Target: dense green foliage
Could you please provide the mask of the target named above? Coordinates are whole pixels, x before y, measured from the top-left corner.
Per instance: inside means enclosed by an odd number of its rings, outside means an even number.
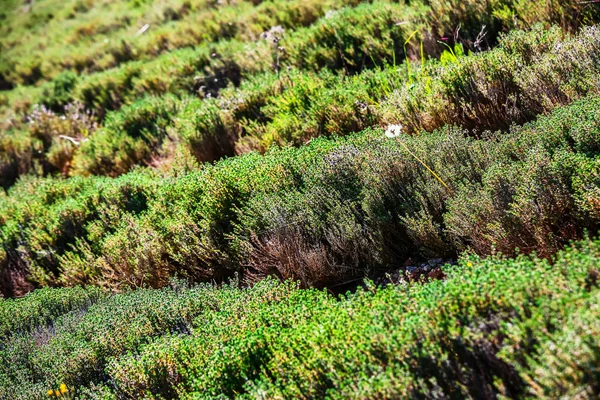
[[[354,11],[342,9],[359,5],[359,0],[295,1],[243,1],[179,0],[163,1],[159,4],[145,1],[106,1],[72,0],[59,3],[51,0],[34,2],[23,8],[15,2],[6,4],[2,12],[2,67],[0,71],[4,87],[50,80],[66,70],[89,74],[136,61],[146,61],[177,49],[208,46],[218,41],[253,42],[263,32],[277,25],[298,31],[290,42],[291,59],[314,66],[313,62],[322,63],[331,67],[355,68],[364,63],[362,52],[349,50],[367,50],[363,46],[368,43],[371,57],[377,57],[379,52],[391,53],[395,49],[388,44],[402,45],[386,35],[396,22],[409,20],[411,24],[439,37],[450,32],[461,22],[464,39],[474,40],[482,25],[487,25],[491,35],[513,28],[531,27],[535,22],[559,23],[565,28],[572,29],[594,17],[596,10],[592,7],[585,7],[576,1],[533,1],[528,4],[514,0],[476,1],[434,0],[410,1],[372,1],[373,5],[358,6]],[[322,20],[328,10],[341,10],[345,15],[339,19],[329,14],[331,21]],[[335,48],[342,45],[348,53],[343,58]],[[143,34],[135,33],[146,24],[151,28]]]
[[[196,280],[221,279],[238,271],[245,281],[272,275],[301,280],[304,285],[321,286],[401,265],[409,257],[453,256],[467,247],[482,255],[498,251],[513,255],[515,248],[544,255],[552,254],[568,240],[580,238],[585,228],[595,232],[600,223],[600,97],[591,96],[508,132],[486,133],[484,139],[473,138],[468,131],[450,127],[417,136],[401,136],[398,141],[386,138],[380,129],[338,139],[319,139],[299,148],[274,149],[265,155],[251,154],[190,170],[184,165],[173,169],[170,176],[158,179],[158,172],[140,169],[117,178],[95,177],[62,180],[35,178],[20,181],[1,202],[0,215],[5,216],[0,231],[5,244],[4,271],[17,271],[25,265],[37,285],[62,285],[92,283],[110,287],[166,284],[174,274]],[[422,163],[438,173],[440,182]]]
[[[6,117],[0,138],[0,182],[6,189],[22,174],[119,175],[137,165],[168,166],[182,151],[203,162],[253,150],[263,151],[275,144],[298,144],[318,135],[341,135],[402,118],[414,133],[423,127],[429,131],[448,122],[472,124],[493,115],[484,129],[505,127],[503,104],[514,102],[513,115],[521,122],[589,88],[575,77],[597,75],[596,65],[584,62],[597,56],[597,34],[590,32],[561,44],[562,36],[575,31],[582,24],[597,21],[600,11],[575,1],[550,2],[492,1],[445,2],[437,1],[278,1],[264,1],[254,7],[250,2],[188,2],[151,7],[145,2],[74,5],[63,4],[60,12],[49,12],[37,1],[27,13],[15,7],[7,18],[2,65],[6,87],[37,82],[40,86],[18,86],[4,94],[2,113]],[[515,34],[500,51],[480,57],[442,57],[442,63],[434,61],[449,45],[475,53],[495,45],[499,34],[515,27],[529,28],[544,22],[530,38]],[[80,114],[70,115],[63,107],[73,102],[85,108],[84,114],[105,126],[101,129],[80,129]],[[128,131],[108,122],[143,117],[160,128],[144,131],[134,123]],[[39,14],[51,19],[44,35],[38,35],[38,20],[22,23],[23,14]],[[533,93],[551,79],[562,94],[547,93],[541,106]],[[38,103],[45,105],[43,139],[36,128],[39,116],[31,106]],[[134,27],[150,23],[149,31],[136,35]],[[404,63],[406,59],[423,61],[422,69]],[[565,33],[558,28],[544,33],[550,23],[560,23]],[[24,52],[29,46],[44,48],[44,52]],[[480,101],[482,109],[473,111],[471,101]],[[169,115],[155,122],[153,113]],[[72,45],[66,47],[60,39],[66,36]],[[473,76],[479,77],[474,85],[465,80]],[[196,122],[179,123],[195,115]],[[63,115],[74,123],[64,124]],[[520,71],[524,63],[529,74]],[[28,35],[20,35],[25,25]],[[500,74],[496,69],[509,67]],[[195,97],[211,98],[202,102]]]
[[[595,398],[599,395],[598,372],[600,241],[585,241],[559,254],[553,262],[520,256],[516,260],[467,258],[455,266],[445,266],[446,280],[389,286],[385,289],[365,288],[337,299],[324,291],[299,289],[293,284],[265,280],[246,290],[234,284],[218,287],[185,285],[175,280],[170,287],[158,290],[145,289],[99,298],[93,289],[42,289],[24,298],[0,303],[1,316],[10,319],[13,326],[31,326],[31,330],[13,330],[0,347],[0,397],[24,399],[42,398],[47,390],[63,383],[85,398],[324,398],[422,398],[432,396],[458,398],[490,398],[501,395],[511,398]],[[61,299],[64,306],[60,308],[53,305]],[[23,316],[19,310],[35,309]]]
[[[600,216],[600,28],[600,6],[595,2],[572,0],[36,0],[4,0],[0,8],[0,271],[0,398],[29,399],[54,397],[111,399],[142,398],[600,398],[600,267]]]

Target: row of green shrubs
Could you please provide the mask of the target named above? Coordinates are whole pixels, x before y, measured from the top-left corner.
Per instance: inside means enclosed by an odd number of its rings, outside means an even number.
[[[461,56],[447,51],[441,60],[433,60],[407,70],[407,65],[368,70],[353,76],[336,75],[328,70],[317,73],[293,69],[280,73],[266,73],[246,79],[236,88],[227,88],[216,98],[200,99],[170,94],[145,97],[106,115],[103,128],[97,130],[100,116],[81,110],[82,105],[67,108],[64,118],[50,108],[31,112],[26,133],[15,127],[1,141],[0,164],[4,172],[0,183],[6,188],[19,176],[29,172],[48,174],[60,172],[66,175],[119,175],[138,165],[170,167],[175,155],[186,154],[202,162],[255,150],[263,152],[275,145],[298,145],[318,136],[346,135],[375,125],[402,124],[406,133],[418,133],[423,130],[432,131],[447,124],[457,124],[470,129],[508,129],[511,123],[523,123],[590,93],[598,93],[600,86],[599,76],[600,32],[596,27],[585,28],[575,36],[567,36],[557,27],[548,30],[539,25],[530,31],[515,31],[503,38],[498,47],[488,52]],[[80,147],[65,136],[81,141]],[[56,88],[56,93],[65,93],[63,89]],[[116,93],[109,88],[106,93]]]
[[[166,175],[154,169],[137,169],[118,178],[96,177],[63,179],[30,177],[21,181],[0,198],[0,231],[2,242],[2,284],[4,295],[15,295],[28,287],[14,288],[15,276],[27,277],[33,285],[67,285],[91,283],[110,288],[147,285],[162,286],[175,274],[197,281],[221,280],[238,272],[246,282],[271,275],[298,280],[305,286],[326,286],[401,265],[410,257],[453,257],[466,248],[483,255],[499,251],[511,255],[516,249],[550,256],[567,241],[581,237],[585,229],[595,232],[600,221],[599,96],[590,96],[521,127],[514,126],[507,132],[479,133],[452,126],[415,136],[401,135],[397,141],[386,138],[380,128],[337,139],[319,138],[300,148],[273,149],[263,156],[255,153],[199,166],[192,157],[180,157]]]
[[[69,70],[81,75],[105,70],[133,61],[146,61],[178,48],[192,47],[224,40],[255,41],[261,33],[273,26],[280,25],[287,29],[309,25],[324,14],[327,9],[356,5],[358,0],[302,1],[229,1],[223,2],[199,0],[171,0],[160,5],[149,2],[114,2],[96,5],[91,3],[80,12],[71,9],[73,2],[46,1],[44,5],[34,4],[30,12],[23,12],[17,8],[11,10],[11,16],[0,31],[3,38],[0,74],[5,85],[9,87],[19,84],[29,85],[53,79],[62,71]],[[37,13],[43,13],[41,6],[52,16],[48,23],[36,26],[29,25],[24,19],[33,19]],[[150,28],[142,34],[135,34],[146,23]]]
[[[427,45],[425,54],[438,55],[445,49],[434,40],[459,25],[467,23],[470,14],[482,7],[477,1],[464,4],[465,15],[457,15],[455,20],[448,20],[439,28],[439,32],[430,37],[430,15],[417,5],[396,4],[384,1],[377,1],[372,4],[366,3],[353,8],[344,8],[321,19],[311,26],[283,32],[273,36],[282,39],[276,45],[284,46],[279,55],[281,67],[295,67],[304,70],[318,70],[325,68],[350,72],[358,72],[370,67],[401,62],[407,52],[413,58],[417,57],[419,41]],[[242,41],[226,40],[201,46],[172,51],[148,62],[131,62],[109,72],[80,76],[81,82],[73,81],[75,74],[68,72],[59,75],[42,95],[33,101],[44,101],[55,107],[70,99],[64,93],[72,91],[71,99],[79,99],[85,103],[86,107],[99,113],[104,108],[113,109],[145,93],[184,92],[194,92],[201,88],[214,94],[214,79],[218,80],[217,88],[259,72],[272,70],[274,61],[272,40],[259,40],[249,44]],[[558,22],[543,13],[538,13],[538,17],[524,26],[530,28],[533,22]],[[490,32],[489,23],[487,33],[488,45],[481,45],[478,49],[484,49],[495,42],[498,32]],[[463,31],[464,37],[455,38],[471,48],[476,49],[470,42],[472,33]],[[419,32],[411,47],[407,45],[406,41],[414,32]],[[573,30],[578,26],[583,17],[567,25]],[[479,23],[485,25],[487,21],[482,19]],[[447,40],[451,43],[456,39],[451,37]],[[399,16],[404,16],[407,20],[399,20]]]
[[[285,6],[263,1],[258,8],[275,8],[274,20],[262,21],[255,34],[280,22],[286,30],[269,38],[283,36],[277,44],[270,40],[253,40],[249,42],[220,36],[194,47],[186,47],[169,51],[152,59],[126,62],[109,71],[78,75],[66,68],[41,88],[28,91],[19,87],[1,96],[2,117],[11,117],[13,125],[36,103],[41,103],[56,112],[61,112],[64,105],[73,101],[81,101],[87,110],[102,118],[110,110],[115,110],[148,94],[176,93],[182,95],[201,93],[212,96],[229,84],[238,85],[243,79],[258,73],[291,67],[312,70],[326,68],[353,73],[369,68],[398,63],[407,55],[411,58],[418,58],[419,41],[428,55],[439,55],[445,48],[435,41],[445,34],[450,43],[456,40],[475,50],[484,49],[495,43],[499,32],[508,30],[517,23],[527,29],[536,22],[559,23],[567,30],[574,30],[583,23],[596,21],[595,8],[584,6],[576,2],[559,4],[507,2],[485,2],[473,1],[454,5],[447,2],[432,2],[407,4],[384,1],[356,5],[356,1],[302,4],[285,2]],[[473,40],[482,25],[486,25],[485,43],[474,47]],[[34,31],[27,35],[16,35],[17,40],[48,36]],[[27,59],[22,54],[40,55],[40,51],[17,51],[20,59]],[[462,28],[461,35],[449,35],[459,24]],[[261,14],[253,9],[239,5],[252,15]],[[1,62],[9,71],[16,71],[6,62]],[[68,49],[61,40],[54,40],[56,44]],[[305,22],[304,13],[312,16]],[[404,42],[412,36],[412,44]],[[242,12],[241,20],[249,16]],[[61,61],[69,57],[59,56]],[[93,55],[93,61],[101,58]],[[324,18],[326,9],[331,10]],[[53,53],[46,50],[43,55]],[[311,21],[315,23],[304,28]]]
[[[197,47],[184,47],[144,61],[127,61],[108,71],[79,75],[67,69],[41,88],[28,89],[18,88],[3,95],[1,101],[3,121],[0,128],[0,185],[8,189],[20,176],[30,173],[41,175],[105,174],[113,176],[126,172],[136,165],[168,166],[176,153],[192,154],[198,161],[208,161],[253,150],[263,151],[274,144],[299,144],[317,135],[342,134],[398,120],[398,110],[407,115],[414,115],[431,131],[432,122],[463,122],[454,115],[441,115],[448,105],[464,100],[457,91],[466,90],[468,96],[477,100],[482,87],[490,77],[486,73],[476,88],[467,87],[463,77],[482,71],[476,66],[444,74],[446,68],[435,63],[414,72],[400,62],[407,56],[412,59],[440,53],[446,47],[434,41],[445,34],[448,43],[458,42],[476,51],[495,44],[498,33],[518,23],[525,28],[539,21],[560,23],[567,31],[595,19],[595,8],[573,3],[558,4],[506,2],[448,4],[444,2],[411,3],[380,1],[362,4],[335,2],[289,3],[280,8],[278,3],[262,2],[256,9],[243,2],[230,5],[190,4],[191,9],[245,9],[237,18],[241,21],[259,19],[259,27],[249,23],[257,33],[280,21],[285,29],[269,33],[266,40],[254,40],[218,35]],[[148,117],[148,125],[155,124],[153,113],[169,113],[163,124],[144,132],[123,131],[114,123],[94,135],[112,109],[118,113],[112,120]],[[91,18],[91,4],[63,4],[62,8],[53,3],[57,26],[67,15],[66,9],[72,6]],[[594,64],[573,66],[572,62],[557,78],[585,76],[595,73]],[[46,37],[35,23],[24,36],[16,32],[5,39],[11,46],[34,37]],[[571,59],[595,54],[588,43],[567,53]],[[487,24],[486,45],[472,43],[480,24]],[[132,9],[119,3],[113,6],[122,8],[141,17],[148,6],[135,3]],[[521,55],[533,63],[540,62],[532,55],[520,54],[509,59],[517,66]],[[443,97],[443,101],[425,104],[421,99],[432,94]],[[498,104],[507,96],[518,97],[520,89],[496,95]],[[257,17],[263,9],[278,9],[266,20]],[[549,61],[546,69],[550,71],[564,54],[558,50],[554,62]],[[513,114],[530,116],[540,110],[519,110]],[[114,13],[111,5],[97,10],[101,15]],[[473,116],[473,111],[459,108],[454,114]],[[459,23],[462,35],[447,35]],[[557,41],[561,34],[555,29],[548,36]],[[76,18],[62,28],[68,30],[78,23]],[[21,21],[22,13],[14,9],[15,21]],[[493,61],[480,68],[499,68]],[[414,122],[406,121],[405,125],[419,131]],[[527,48],[517,52],[543,54]],[[41,9],[51,12],[51,4],[43,4]],[[204,102],[197,99],[197,94],[211,98]],[[488,15],[487,19],[479,21],[475,15]],[[361,73],[356,78],[343,75]],[[534,34],[529,43],[537,43]],[[524,86],[533,83],[522,79]],[[15,69],[2,62],[11,72]],[[329,72],[317,73],[325,67]],[[25,54],[40,54],[32,50]]]
[[[172,281],[170,286],[159,290],[141,289],[121,294],[100,296],[95,288],[42,289],[17,300],[0,300],[3,338],[0,348],[0,397],[15,399],[45,398],[47,390],[65,385],[71,395],[92,399],[143,398],[155,399],[192,398],[594,398],[599,395],[598,366],[600,328],[599,311],[600,241],[585,240],[559,253],[552,261],[521,256],[515,259],[464,257],[457,265],[443,267],[445,279],[375,288],[370,282],[356,292],[335,297],[325,291],[299,289],[296,284],[267,279],[249,288],[240,288],[236,282],[220,286],[189,286],[182,281]]]
[[[133,61],[146,61],[178,48],[189,48],[222,40],[255,41],[261,33],[277,25],[290,29],[311,25],[328,11],[359,5],[359,0],[300,1],[226,1],[172,0],[158,7],[150,2],[118,2],[96,5],[91,2],[79,0],[67,2],[46,1],[42,4],[31,5],[31,10],[24,12],[18,7],[6,7],[6,22],[0,30],[3,51],[0,60],[0,81],[7,87],[52,79],[65,69],[84,74],[108,69]],[[292,41],[285,47],[308,57],[299,60],[309,67],[312,62],[350,70],[361,67],[383,54],[388,58],[394,52],[402,52],[402,40],[386,34],[396,23],[409,21],[424,29],[428,44],[445,35],[451,35],[460,23],[462,37],[473,42],[484,24],[488,32],[487,40],[493,42],[497,33],[515,28],[527,28],[540,21],[560,24],[567,29],[575,29],[582,24],[597,20],[597,10],[593,7],[574,0],[525,2],[512,0],[490,1],[423,0],[414,2],[376,0],[374,9],[367,7],[342,22],[330,12],[331,22],[322,23],[301,33],[311,37],[304,47],[307,54]],[[151,28],[141,36],[135,33],[145,23]],[[386,14],[377,14],[385,2],[390,4]],[[323,48],[310,56],[315,47]],[[376,29],[365,32],[366,25]]]

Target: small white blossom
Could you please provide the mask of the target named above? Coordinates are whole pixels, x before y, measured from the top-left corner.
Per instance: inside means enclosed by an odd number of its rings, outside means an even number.
[[[334,17],[338,12],[337,10],[330,10],[325,14],[325,17],[326,19],[330,19]]]
[[[403,129],[402,125],[396,124],[389,124],[385,132],[385,136],[389,138],[395,138],[401,135],[402,133],[402,129]]]
[[[285,31],[283,27],[279,25],[274,27],[273,27],[268,31],[264,32],[261,34],[261,38],[270,42],[274,45],[276,45],[280,42],[283,37],[284,31]]]

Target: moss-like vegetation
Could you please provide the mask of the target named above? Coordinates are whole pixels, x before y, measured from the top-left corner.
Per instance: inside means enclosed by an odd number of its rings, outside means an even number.
[[[0,398],[390,398],[597,398],[600,394],[598,372],[598,267],[600,215],[600,34],[600,8],[594,1],[558,0],[224,0],[6,1],[0,12],[0,298],[0,310]]]
[[[235,283],[222,286],[189,286],[174,280],[168,288],[157,290],[142,289],[122,294],[101,296],[93,289],[42,289],[22,299],[0,302],[5,344],[0,349],[0,359],[7,368],[0,369],[0,396],[18,399],[43,398],[48,388],[58,388],[61,383],[82,398],[330,398],[398,398],[438,396],[468,398],[550,398],[563,397],[594,398],[598,393],[597,380],[600,290],[598,284],[600,257],[600,241],[585,241],[559,254],[552,262],[522,256],[515,259],[466,257],[455,266],[444,266],[445,279],[377,289],[369,285],[353,293],[336,298],[324,291],[298,289],[295,284],[265,280],[246,290]]]
[[[294,68],[279,72],[265,72],[237,82],[238,86],[220,90],[216,87],[200,85],[204,100],[167,86],[150,94],[143,88],[134,89],[152,66],[140,63],[134,68],[104,74],[109,80],[87,81],[73,87],[71,93],[76,93],[62,113],[53,110],[65,103],[65,88],[73,84],[71,75],[62,76],[43,106],[30,110],[24,123],[11,120],[0,144],[3,150],[0,165],[5,172],[0,182],[6,189],[21,175],[28,173],[43,175],[120,175],[139,165],[168,168],[181,153],[190,154],[199,162],[212,161],[253,150],[263,152],[274,146],[300,145],[318,136],[338,136],[360,131],[368,127],[401,123],[406,133],[418,134],[423,130],[432,131],[447,124],[455,124],[477,131],[508,129],[511,123],[520,124],[591,93],[597,93],[600,86],[598,80],[599,34],[596,28],[586,28],[571,37],[557,28],[547,30],[538,24],[531,32],[515,31],[501,39],[499,46],[489,52],[462,54],[462,45],[456,47],[457,53],[446,50],[440,60],[432,59],[419,65],[383,66],[350,76],[337,74],[328,69],[318,72]],[[146,94],[140,98],[130,91]]]
[[[483,256],[498,251],[512,255],[516,249],[550,256],[569,240],[580,238],[585,230],[596,231],[600,222],[599,97],[592,95],[523,126],[476,137],[476,132],[450,127],[416,136],[401,135],[395,141],[384,136],[383,130],[372,130],[338,139],[319,139],[299,148],[274,149],[263,156],[255,153],[196,168],[193,159],[172,168],[167,177],[154,170],[140,169],[117,178],[99,177],[61,179],[32,178],[18,182],[0,204],[4,249],[3,270],[29,274],[29,281],[37,285],[64,285],[90,283],[113,287],[147,284],[161,287],[175,274],[196,280],[222,279],[238,271],[242,279],[252,281],[270,274],[299,280],[306,286],[321,286],[371,274],[402,264],[410,257],[451,257],[468,248]],[[107,164],[127,161],[107,157]]]

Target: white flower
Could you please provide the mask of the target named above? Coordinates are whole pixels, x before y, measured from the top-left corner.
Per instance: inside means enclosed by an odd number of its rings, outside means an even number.
[[[389,124],[385,132],[385,136],[389,138],[395,138],[401,135],[402,133],[402,129],[403,129],[402,125],[396,124]]]
[[[326,20],[327,19],[330,19],[334,17],[338,12],[339,11],[333,10],[329,10],[325,15]]]
[[[273,27],[268,31],[266,31],[261,34],[261,38],[265,40],[269,41],[274,45],[278,44],[281,40],[283,37],[284,32],[284,28],[280,25]]]

